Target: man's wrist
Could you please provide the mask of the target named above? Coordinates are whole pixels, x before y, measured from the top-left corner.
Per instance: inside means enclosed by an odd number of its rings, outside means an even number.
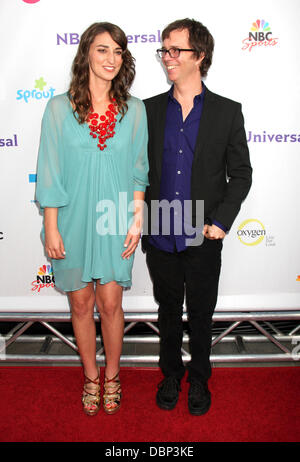
[[[221,229],[222,229],[226,234],[228,230],[226,226],[225,226],[221,223],[215,220],[213,220],[212,223],[213,224]]]

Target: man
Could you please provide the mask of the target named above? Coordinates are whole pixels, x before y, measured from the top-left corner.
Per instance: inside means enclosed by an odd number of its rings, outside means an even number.
[[[185,295],[189,329],[191,362],[187,363],[189,388],[188,405],[191,415],[202,415],[209,410],[211,399],[207,383],[211,373],[210,361],[212,316],[216,305],[223,239],[231,227],[250,188],[252,172],[240,104],[210,92],[202,81],[211,65],[214,41],[207,28],[195,20],[186,19],[173,22],[162,33],[163,46],[158,52],[169,79],[173,84],[170,91],[145,100],[148,119],[149,139],[148,152],[150,168],[149,175],[150,185],[146,192],[148,235],[144,235],[142,244],[153,285],[154,296],[159,305],[158,316],[160,335],[160,366],[165,378],[158,386],[156,401],[160,408],[169,410],[175,408],[180,390],[180,382],[185,373],[181,352],[183,331],[182,314]],[[186,218],[179,217],[179,209],[175,207],[171,210],[170,232],[165,234],[161,214],[155,226],[151,203],[164,200],[181,205],[184,214],[186,201],[192,201],[192,227],[197,223],[196,203],[204,200],[204,221],[202,243],[186,239],[191,234],[184,229],[180,235],[176,230],[180,221],[183,225]]]

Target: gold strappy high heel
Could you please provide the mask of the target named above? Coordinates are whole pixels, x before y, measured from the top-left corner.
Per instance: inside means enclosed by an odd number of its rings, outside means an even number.
[[[99,374],[96,379],[92,380],[85,376],[85,380],[83,390],[82,399],[83,409],[86,414],[90,416],[93,416],[97,414],[100,408],[101,397],[100,396],[100,379]],[[89,384],[94,384],[96,388],[88,387]]]
[[[119,372],[111,379],[105,378],[104,386],[103,403],[104,411],[108,414],[113,414],[117,412],[120,408],[121,404],[122,391],[119,376]]]

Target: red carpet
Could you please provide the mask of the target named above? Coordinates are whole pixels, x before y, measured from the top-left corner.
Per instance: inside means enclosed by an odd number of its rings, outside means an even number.
[[[107,416],[101,409],[96,417],[88,417],[82,412],[80,400],[83,380],[81,367],[0,367],[0,442],[7,442],[255,442],[298,442],[300,438],[299,416],[300,367],[234,368],[214,368],[209,384],[212,395],[212,407],[205,416],[198,417],[190,415],[187,408],[187,397],[188,385],[184,378],[178,404],[173,411],[163,411],[157,408],[155,401],[156,384],[162,379],[160,371],[155,368],[146,369],[122,368],[121,373],[122,386],[124,395],[120,412],[113,416]]]

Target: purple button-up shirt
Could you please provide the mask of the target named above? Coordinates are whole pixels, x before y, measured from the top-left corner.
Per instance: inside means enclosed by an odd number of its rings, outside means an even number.
[[[170,207],[170,214],[166,218],[170,218],[170,225],[169,230],[163,226],[163,222],[161,210],[160,211],[159,229],[158,234],[149,236],[149,242],[156,247],[167,252],[182,251],[186,249],[186,239],[191,239],[191,217],[184,208],[184,201],[191,200],[191,176],[194,153],[202,113],[205,90],[205,86],[202,82],[202,92],[194,97],[194,106],[184,121],[183,119],[181,106],[173,95],[174,86],[170,89],[167,109],[161,179],[160,190],[160,201],[167,200],[170,204],[173,200],[174,207]],[[220,223],[215,223],[225,231],[224,227]]]

